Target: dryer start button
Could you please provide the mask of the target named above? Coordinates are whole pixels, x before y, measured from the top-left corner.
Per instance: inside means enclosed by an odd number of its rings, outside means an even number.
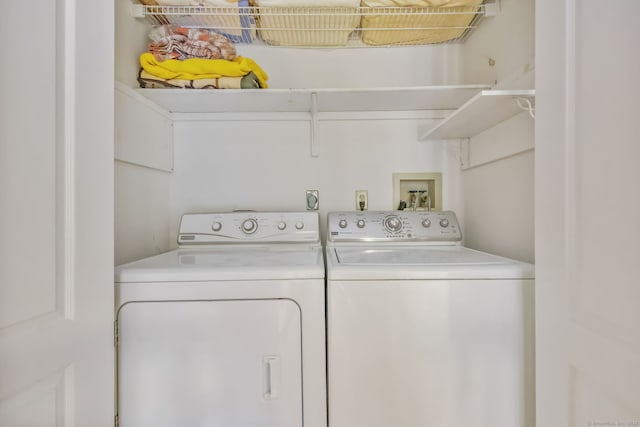
[[[250,218],[243,221],[241,226],[241,230],[246,234],[252,234],[258,229],[258,225],[256,220],[252,218]]]

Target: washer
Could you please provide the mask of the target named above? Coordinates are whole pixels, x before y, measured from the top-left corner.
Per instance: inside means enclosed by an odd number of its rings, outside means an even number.
[[[318,215],[314,212],[231,212],[233,213],[186,214],[181,219],[177,250],[117,267],[115,271],[117,359],[117,414],[120,427],[208,426],[326,427],[326,404],[324,262],[319,236]]]
[[[465,248],[457,218],[453,212],[396,211],[382,212],[333,212],[328,215],[328,235],[326,248],[327,282],[328,364],[329,426],[334,427],[441,427],[504,427],[533,426],[534,409],[533,370],[533,298],[534,270],[532,265]]]

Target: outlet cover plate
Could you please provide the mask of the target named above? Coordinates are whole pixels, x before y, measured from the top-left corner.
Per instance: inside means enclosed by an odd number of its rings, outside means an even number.
[[[361,210],[368,210],[369,206],[368,201],[368,190],[356,190],[355,201],[356,210],[360,211]],[[362,201],[364,202],[364,206],[362,209],[360,206],[360,202]]]
[[[309,210],[314,210],[314,211],[319,209],[319,191],[317,190],[306,190],[306,209]]]

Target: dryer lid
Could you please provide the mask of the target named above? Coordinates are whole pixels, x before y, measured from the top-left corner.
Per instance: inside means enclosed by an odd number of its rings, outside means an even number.
[[[134,282],[184,282],[197,281],[303,279],[324,278],[324,261],[320,244],[293,244],[284,245],[243,246],[231,248],[227,246],[186,249],[179,249],[115,267],[115,283]]]

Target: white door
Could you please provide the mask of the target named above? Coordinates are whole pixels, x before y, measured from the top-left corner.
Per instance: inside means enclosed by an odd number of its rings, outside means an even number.
[[[113,160],[113,2],[109,0],[1,0],[0,5],[0,34],[4,43],[0,78],[0,427],[62,426],[97,427],[113,425],[113,205],[112,198]]]
[[[298,304],[288,299],[267,300],[135,302],[124,305],[118,312],[118,412],[120,427],[163,427],[186,426],[228,427],[300,427],[302,423],[302,375],[301,314]]]
[[[640,426],[640,166],[640,24],[640,2],[633,0],[596,1],[592,0],[538,0],[536,22],[536,247],[537,426]]]

